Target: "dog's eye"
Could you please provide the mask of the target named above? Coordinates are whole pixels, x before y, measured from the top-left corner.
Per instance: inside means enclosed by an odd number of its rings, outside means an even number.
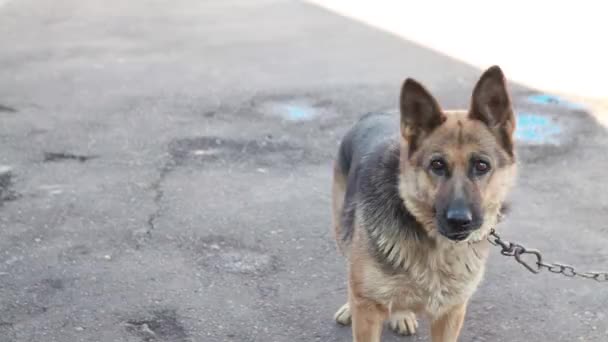
[[[484,161],[480,160],[474,162],[474,169],[476,174],[481,175],[487,173],[490,169],[490,164]]]
[[[434,159],[436,160],[432,160],[430,164],[430,169],[435,173],[439,175],[441,175],[445,174],[447,167],[445,161],[444,161],[441,159]]]

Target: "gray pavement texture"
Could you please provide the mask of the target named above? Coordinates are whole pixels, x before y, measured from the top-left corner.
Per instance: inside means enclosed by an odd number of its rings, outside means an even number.
[[[0,8],[0,341],[349,341],[350,329],[333,324],[332,314],[346,299],[345,266],[335,249],[330,232],[330,162],[342,133],[364,112],[395,109],[400,82],[407,76],[416,77],[436,93],[444,107],[465,107],[479,70],[425,48],[302,2],[275,0],[246,1],[144,0],[137,1],[13,0]],[[543,112],[565,127],[557,143],[519,145],[521,170],[511,217],[500,227],[503,236],[543,250],[546,258],[566,261],[587,269],[608,268],[608,181],[608,134],[588,113],[525,102],[529,90],[513,84],[514,98],[520,110]],[[535,276],[494,250],[485,281],[471,303],[461,341],[608,341],[608,287],[604,284],[543,273]],[[425,321],[418,336],[403,338],[386,331],[384,341],[428,341]]]

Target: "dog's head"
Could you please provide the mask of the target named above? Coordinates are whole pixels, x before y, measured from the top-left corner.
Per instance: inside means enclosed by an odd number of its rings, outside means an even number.
[[[502,205],[515,177],[515,163],[513,135],[515,128],[515,118],[504,75],[499,67],[495,66],[485,71],[474,88],[469,111],[443,111],[430,93],[416,81],[408,78],[403,84],[400,101],[401,121],[401,150],[399,191],[409,209],[422,224],[431,236],[437,237],[441,236],[456,241],[481,239],[496,222]]]

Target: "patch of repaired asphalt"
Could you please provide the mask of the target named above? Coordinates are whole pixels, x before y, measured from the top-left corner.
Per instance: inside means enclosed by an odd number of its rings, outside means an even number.
[[[189,340],[186,330],[182,325],[175,309],[164,309],[160,310],[154,310],[137,318],[127,320],[124,324],[129,333],[140,338],[143,342],[160,341],[184,342]]]
[[[238,240],[218,235],[204,237],[192,243],[189,238],[180,243],[181,247],[194,253],[196,262],[206,270],[222,273],[224,272],[235,274],[259,276],[274,274],[280,270],[280,265],[279,260],[276,256],[269,254],[258,247],[247,246]],[[259,291],[267,296],[272,289],[264,288]]]
[[[19,194],[13,189],[14,183],[14,175],[11,169],[7,167],[0,166],[0,206],[5,202],[13,201],[19,198]]]
[[[13,113],[17,112],[17,109],[12,107],[0,104],[0,112],[6,112]]]
[[[77,161],[82,163],[94,158],[96,156],[86,155],[80,155],[71,153],[63,152],[44,152],[44,156],[43,161],[46,162],[55,162],[68,160],[72,160]]]

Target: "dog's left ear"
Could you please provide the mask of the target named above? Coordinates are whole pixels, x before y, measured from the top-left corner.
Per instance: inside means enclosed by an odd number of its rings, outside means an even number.
[[[472,100],[469,116],[472,119],[478,120],[486,124],[502,145],[509,154],[513,155],[514,151],[513,142],[513,134],[515,130],[515,118],[510,97],[508,91],[505,77],[499,66],[492,66],[483,73],[473,91]]]

